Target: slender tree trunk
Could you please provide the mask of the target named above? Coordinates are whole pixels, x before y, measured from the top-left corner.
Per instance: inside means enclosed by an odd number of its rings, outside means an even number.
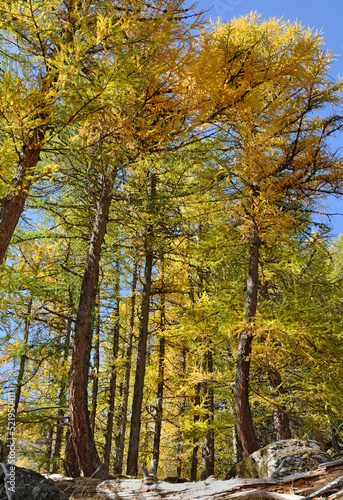
[[[16,416],[20,400],[21,392],[23,384],[23,380],[25,368],[27,357],[27,348],[29,335],[30,323],[31,322],[30,317],[32,310],[32,297],[29,300],[27,311],[27,315],[25,319],[24,342],[24,353],[21,355],[18,375],[15,393],[14,408],[14,414]]]
[[[165,351],[165,338],[163,335],[160,339],[159,346],[158,374],[157,402],[156,408],[155,423],[154,435],[153,450],[153,459],[155,459],[156,467],[157,471],[159,461],[160,453],[160,445],[162,424],[163,412],[163,405],[164,383],[164,373]]]
[[[92,379],[92,390],[91,413],[90,418],[92,434],[94,437],[97,408],[98,393],[99,381],[100,354],[100,313],[98,310],[96,321],[96,329],[94,341],[94,355]]]
[[[190,475],[190,480],[193,481],[197,481],[198,458],[198,456],[199,446],[197,442],[197,438],[193,439],[194,444],[192,452],[191,470]],[[195,385],[195,393],[194,404],[195,408],[196,408],[200,406],[200,384],[198,383],[196,384]],[[199,414],[195,412],[194,419],[194,423],[198,422],[200,418]]]
[[[14,413],[14,418],[16,418],[20,400],[23,381],[27,356],[29,334],[31,319],[30,321],[30,316],[32,309],[32,298],[30,298],[28,303],[27,314],[25,319],[24,340],[24,352],[20,357],[20,361],[18,374],[16,386],[15,390],[14,405],[13,411]],[[4,460],[6,460],[10,451],[9,447],[9,443],[4,446]]]
[[[146,253],[144,276],[142,295],[141,313],[139,333],[137,358],[133,398],[131,423],[128,454],[127,459],[127,474],[135,476],[138,474],[138,458],[139,442],[141,423],[141,415],[144,386],[148,329],[150,301],[150,294],[152,279],[152,275],[153,253],[151,249],[147,248]]]
[[[163,413],[164,379],[165,357],[165,338],[164,333],[165,329],[166,313],[165,293],[164,284],[164,266],[163,255],[161,258],[161,278],[162,288],[160,298],[160,332],[161,336],[159,342],[158,371],[157,403],[156,408],[155,423],[153,449],[153,459],[155,460],[156,470],[157,471],[159,462],[160,452],[160,447]]]
[[[116,455],[114,469],[114,474],[122,474],[125,439],[127,416],[129,392],[130,388],[131,359],[132,351],[132,345],[134,325],[135,315],[136,297],[138,262],[137,260],[134,264],[132,283],[131,302],[130,312],[129,327],[126,354],[126,363],[124,383],[122,409],[119,434],[116,440]]]
[[[64,418],[65,420],[65,411],[67,399],[68,378],[63,372],[62,374],[59,397],[58,404],[59,408],[57,414],[57,418],[56,433],[54,450],[53,455],[54,460],[52,469],[52,473],[58,473],[58,464],[57,462],[60,457],[61,453],[63,434],[64,429],[65,425]],[[72,322],[70,316],[67,321],[66,330],[65,341],[62,365],[64,370],[68,363],[69,347],[71,334]]]
[[[148,330],[151,288],[152,280],[153,256],[154,235],[153,224],[149,224],[146,231],[145,244],[145,265],[143,283],[141,309],[137,358],[134,389],[131,417],[131,421],[129,445],[127,460],[127,474],[135,476],[138,474],[138,457],[141,421],[141,416],[144,386]],[[156,187],[156,176],[152,172],[150,180],[150,197],[149,201],[148,212],[153,216],[155,209]]]
[[[13,234],[24,208],[31,184],[30,178],[38,162],[42,144],[44,137],[44,128],[40,127],[35,129],[29,134],[20,154],[15,174],[11,184],[10,190],[4,197],[0,199],[0,265],[4,262],[6,253]]]
[[[72,437],[70,422],[70,416],[69,418],[65,440],[65,458],[63,464],[65,474],[69,477],[75,478],[80,477],[81,473],[78,462]],[[75,309],[71,288],[69,286],[69,307],[70,311],[74,311]],[[71,367],[69,371],[68,382],[70,379]]]
[[[254,431],[249,400],[249,388],[250,356],[252,349],[252,341],[254,337],[254,318],[256,313],[257,307],[258,277],[259,261],[259,251],[261,243],[259,237],[254,233],[250,241],[249,261],[249,268],[247,284],[245,312],[245,324],[241,334],[237,356],[236,382],[235,385],[235,403],[237,423],[243,448],[246,454],[249,455],[258,449],[258,446]]]
[[[79,465],[86,477],[108,477],[104,470],[94,443],[88,409],[88,394],[87,390],[92,336],[92,314],[94,309],[98,287],[99,265],[102,245],[104,240],[112,197],[112,187],[113,183],[110,178],[103,178],[101,192],[97,202],[96,211],[87,257],[86,267],[83,278],[75,326],[73,352],[70,377],[69,400],[72,436]]]
[[[51,462],[52,454],[53,439],[54,431],[54,424],[50,424],[52,425],[49,425],[49,428],[47,436],[47,448],[45,454],[45,455],[47,459],[48,467],[47,472],[50,473]]]
[[[119,258],[118,256],[116,268],[117,276],[117,281],[115,289],[116,296],[115,303],[115,324],[113,330],[113,335],[112,352],[113,358],[112,362],[109,386],[108,412],[105,436],[104,455],[103,457],[105,470],[109,472],[111,450],[112,444],[114,413],[114,409],[116,386],[117,375],[116,362],[118,354],[119,344],[119,334],[120,330],[119,323],[119,317],[120,303],[119,290],[120,286],[119,281]]]
[[[291,434],[288,416],[283,406],[279,406],[274,409],[273,413],[274,427],[276,435],[277,440],[291,439]],[[275,370],[269,370],[268,373],[269,383],[271,390],[276,391],[276,395],[280,395],[282,393],[281,382],[282,384],[280,373]]]
[[[180,478],[182,477],[183,461],[182,457],[183,451],[183,438],[181,430],[179,425],[177,433],[176,456],[177,463],[176,470],[176,476]],[[186,349],[184,346],[182,350],[181,366],[182,382],[186,372]],[[186,404],[186,398],[184,398],[180,409],[180,413],[179,418],[181,422],[185,412]]]
[[[232,442],[233,450],[234,464],[238,464],[243,458],[242,447],[239,438],[236,425],[233,425],[232,430]]]
[[[213,390],[208,387],[208,383],[206,381],[202,386],[203,397],[205,401],[205,405],[207,413],[203,420],[207,422],[209,427],[202,446],[202,461],[201,480],[205,480],[208,476],[214,475],[214,434],[213,430],[214,410],[214,397]],[[205,367],[208,374],[213,373],[213,353],[208,347],[205,354]]]

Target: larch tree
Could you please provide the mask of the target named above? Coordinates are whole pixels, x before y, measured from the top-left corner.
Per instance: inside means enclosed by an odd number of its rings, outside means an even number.
[[[104,52],[108,34],[104,28],[105,19],[102,13],[102,2],[87,3],[77,0],[57,1],[47,1],[35,0],[30,2],[22,1],[14,2],[0,1],[0,33],[2,73],[0,89],[2,142],[1,147],[2,161],[0,185],[0,264],[4,261],[7,249],[24,208],[32,184],[51,172],[51,165],[42,162],[47,156],[47,150],[52,151],[54,140],[60,131],[84,117],[86,111],[92,112],[96,106],[97,97],[102,93],[106,84],[96,85],[95,69],[98,65],[99,55]],[[117,12],[113,9],[106,19],[115,18]]]
[[[318,199],[330,193],[341,194],[341,179],[342,159],[329,150],[328,139],[342,127],[342,119],[337,114],[328,115],[327,108],[341,106],[341,83],[330,80],[328,73],[332,56],[324,51],[322,37],[298,24],[274,20],[261,22],[256,17],[239,19],[226,26],[219,26],[214,36],[221,45],[233,34],[255,40],[259,48],[259,63],[241,68],[248,81],[256,81],[261,70],[266,74],[266,80],[254,88],[242,98],[234,116],[230,115],[227,120],[218,118],[218,138],[221,143],[219,147],[218,161],[227,175],[228,213],[240,223],[241,232],[249,248],[249,259],[245,309],[245,318],[238,348],[235,393],[236,415],[243,448],[248,455],[258,449],[249,402],[249,372],[258,303],[260,245],[275,244],[279,232],[291,227],[296,228],[306,220],[305,212],[313,207]],[[266,43],[258,45],[263,38]]]
[[[101,252],[107,228],[113,194],[114,182],[119,171],[153,153],[157,154],[186,132],[189,126],[185,114],[188,104],[182,85],[183,61],[187,51],[192,52],[189,33],[190,23],[181,19],[186,15],[180,2],[171,1],[167,4],[163,2],[152,5],[138,2],[135,8],[123,9],[108,3],[109,15],[114,9],[119,20],[115,25],[110,22],[103,24],[108,56],[102,63],[102,78],[106,83],[106,92],[102,97],[103,108],[100,114],[94,113],[80,130],[79,139],[81,147],[94,145],[102,152],[94,157],[93,168],[96,174],[98,168],[98,192],[95,197],[95,206],[75,326],[72,362],[70,375],[69,396],[72,433],[80,466],[86,476],[106,476],[94,443],[88,411],[87,385],[92,333],[91,327],[98,283]],[[149,252],[149,267],[152,257]]]

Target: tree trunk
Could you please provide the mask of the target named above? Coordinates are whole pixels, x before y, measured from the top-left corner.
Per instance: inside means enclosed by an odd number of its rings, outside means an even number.
[[[51,462],[52,454],[53,437],[54,433],[54,424],[50,424],[52,425],[49,425],[47,436],[47,446],[45,454],[45,458],[46,456],[48,466],[47,467],[47,472],[50,473]]]
[[[254,318],[256,313],[257,307],[258,277],[260,240],[256,234],[253,234],[250,244],[249,253],[249,266],[246,295],[245,316],[245,324],[241,334],[237,356],[237,361],[235,391],[235,402],[237,423],[243,448],[246,454],[249,455],[258,449],[258,446],[254,431],[249,400],[249,388],[250,356],[252,349],[252,342],[254,335]]]
[[[194,445],[192,453],[191,469],[190,476],[190,481],[197,481],[198,458],[198,454],[199,446],[197,442],[197,438],[193,438]],[[195,393],[194,404],[195,408],[199,407],[200,405],[200,384],[198,383],[196,384],[195,385]],[[198,413],[195,413],[194,418],[194,423],[198,422],[200,417]]]
[[[235,424],[232,428],[232,442],[233,452],[234,464],[238,464],[243,458],[242,447],[239,438],[236,425]]]
[[[157,471],[159,461],[160,451],[160,445],[162,424],[163,410],[164,377],[165,348],[165,338],[163,335],[160,339],[159,346],[158,374],[157,402],[156,408],[155,421],[154,437],[153,448],[153,458],[155,461]]]
[[[57,418],[56,433],[54,450],[53,455],[54,460],[53,462],[52,473],[58,473],[58,464],[57,462],[60,458],[62,445],[63,433],[65,425],[64,419],[65,417],[65,411],[67,399],[67,394],[68,380],[66,375],[63,372],[62,374],[59,397],[58,404],[59,408],[57,414]],[[67,321],[66,330],[64,350],[63,359],[63,368],[64,370],[68,363],[69,347],[72,327],[71,318],[69,317]]]
[[[273,413],[274,427],[276,435],[276,440],[291,439],[291,434],[288,416],[285,412],[285,408],[283,406],[279,406],[274,409]],[[269,383],[271,390],[276,391],[276,395],[282,394],[281,383],[282,383],[280,373],[275,370],[269,370],[268,373]]]
[[[68,428],[66,435],[65,453],[64,468],[66,476],[74,478],[79,478],[81,472],[79,467],[77,458],[73,441],[71,433],[70,426]]]
[[[160,445],[162,425],[163,411],[164,379],[165,351],[165,337],[166,307],[165,299],[164,276],[164,265],[163,256],[160,258],[161,262],[161,280],[162,288],[160,298],[160,332],[161,336],[159,342],[158,371],[157,403],[156,407],[153,452],[153,458],[155,461],[156,471],[158,470],[158,466],[160,453]]]
[[[129,328],[126,353],[126,363],[124,384],[123,393],[123,397],[121,417],[120,428],[119,434],[116,439],[116,455],[114,467],[114,474],[122,474],[125,439],[127,416],[128,402],[130,386],[131,359],[132,351],[132,345],[135,314],[136,296],[137,280],[138,264],[137,260],[134,264],[132,283],[131,302],[130,313]]]
[[[154,233],[153,224],[149,224],[146,229],[145,244],[145,265],[143,283],[141,309],[137,357],[135,379],[131,418],[129,445],[127,460],[127,474],[136,476],[138,473],[138,457],[141,420],[142,403],[143,399],[146,357],[150,302],[150,298],[152,279]],[[155,210],[156,186],[156,175],[152,172],[150,180],[150,195],[148,207],[148,213],[153,215]]]
[[[98,311],[96,321],[96,329],[94,341],[94,356],[92,378],[92,390],[91,413],[90,418],[92,434],[94,438],[96,416],[97,410],[98,391],[99,383],[99,377],[100,355],[100,313]]]
[[[20,363],[17,381],[15,393],[14,406],[14,414],[16,416],[20,400],[21,391],[23,384],[23,380],[25,368],[27,357],[27,348],[29,335],[30,323],[30,316],[32,309],[32,298],[30,298],[28,304],[27,315],[25,319],[24,342],[24,352],[20,358]]]
[[[104,240],[112,197],[112,189],[113,181],[109,178],[103,178],[101,192],[97,202],[96,211],[87,257],[86,267],[83,278],[75,326],[74,342],[70,377],[69,400],[72,436],[79,465],[86,477],[107,477],[94,444],[88,409],[88,394],[87,390],[92,336],[92,315],[95,304],[98,285],[99,265],[102,245]]]
[[[18,374],[16,386],[15,391],[13,412],[14,414],[14,419],[16,418],[17,412],[19,405],[23,383],[26,362],[27,358],[28,342],[30,326],[31,321],[30,316],[32,309],[32,298],[30,298],[28,303],[27,314],[25,319],[24,340],[24,353],[20,357],[20,361]],[[8,444],[4,446],[3,455],[4,461],[6,460],[10,451],[9,447],[10,443],[9,441]]]
[[[29,177],[33,172],[39,160],[42,142],[44,138],[44,127],[34,129],[28,136],[26,141],[23,146],[18,162],[17,169],[11,184],[10,190],[0,201],[0,265],[4,262],[6,253],[15,229],[18,223],[20,217],[24,209],[25,204],[31,184]]]
[[[150,300],[150,294],[152,279],[152,275],[153,253],[151,248],[146,248],[146,254],[144,276],[142,295],[141,313],[139,333],[137,358],[132,409],[131,426],[130,430],[129,447],[127,459],[127,474],[135,476],[138,474],[138,458],[139,442],[141,422],[141,413],[143,397],[146,359],[146,354],[148,331]]]
[[[176,476],[180,478],[182,477],[183,464],[183,460],[182,456],[184,447],[183,446],[183,438],[180,426],[179,424],[177,433],[176,456]],[[186,349],[184,346],[182,350],[181,367],[182,380],[183,382],[186,371]],[[186,398],[184,398],[181,405],[179,417],[180,421],[182,421],[183,416],[185,412],[186,404]]]
[[[206,421],[209,428],[202,445],[202,460],[201,481],[212,475],[214,475],[214,434],[213,430],[214,408],[214,397],[213,390],[209,388],[207,382],[202,384],[203,396],[205,400],[204,405],[207,411],[204,421]],[[205,354],[205,366],[207,374],[213,373],[213,353],[208,347]]]
[[[119,324],[119,313],[120,303],[119,290],[120,286],[119,279],[119,258],[118,256],[116,267],[117,277],[117,281],[115,289],[116,296],[115,303],[115,324],[113,330],[113,335],[112,352],[113,356],[109,386],[108,413],[107,418],[107,422],[105,436],[104,454],[103,457],[105,470],[109,472],[111,450],[112,444],[113,427],[114,417],[114,408],[116,387],[117,373],[116,362],[118,354],[119,342],[119,335],[120,331]]]

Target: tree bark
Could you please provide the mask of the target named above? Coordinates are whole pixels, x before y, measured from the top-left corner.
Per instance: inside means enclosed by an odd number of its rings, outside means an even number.
[[[138,263],[137,260],[134,264],[132,283],[131,302],[130,313],[129,328],[126,353],[126,365],[125,372],[121,418],[119,434],[116,439],[116,455],[114,467],[114,474],[122,474],[125,439],[127,416],[128,402],[130,387],[131,360],[132,350],[132,345],[134,325],[136,300],[137,277],[138,267]]]
[[[177,432],[176,453],[176,475],[178,478],[182,478],[183,464],[183,448],[184,450],[183,441],[183,437],[180,424],[179,423]],[[186,349],[184,345],[181,354],[181,365],[180,376],[182,382],[185,376],[186,370]],[[182,421],[185,412],[186,406],[186,397],[184,397],[180,408],[179,417],[179,421]]]
[[[116,266],[117,278],[117,282],[115,288],[116,297],[115,302],[115,322],[113,330],[112,355],[113,355],[110,378],[109,387],[108,412],[105,436],[104,455],[103,454],[104,467],[107,472],[109,472],[113,430],[114,414],[114,408],[116,388],[117,372],[116,365],[115,363],[118,355],[119,341],[119,335],[120,331],[119,324],[119,313],[120,303],[119,290],[120,286],[119,281],[119,257],[118,257]]]
[[[138,474],[138,460],[139,442],[141,423],[141,415],[144,386],[148,329],[150,301],[150,296],[152,277],[153,251],[148,246],[146,252],[143,287],[142,294],[141,315],[140,322],[137,357],[135,379],[132,409],[131,426],[130,430],[129,447],[127,459],[127,474],[135,476]]]
[[[47,460],[48,465],[47,466],[47,472],[50,473],[51,462],[52,454],[53,439],[54,431],[54,424],[50,424],[48,428],[47,441],[47,446],[45,454],[45,456]]]
[[[192,456],[191,466],[190,479],[192,481],[197,481],[198,458],[199,444],[198,446],[197,439],[193,437],[194,447],[193,445]],[[200,405],[200,384],[198,383],[196,384],[195,385],[195,393],[194,404],[195,408],[199,407]],[[199,421],[200,417],[198,413],[195,413],[194,417],[194,421],[195,423]]]
[[[276,436],[276,440],[291,439],[291,434],[289,421],[288,416],[283,406],[279,406],[274,408],[273,415],[274,427]],[[268,373],[269,383],[271,390],[276,391],[276,395],[280,394],[282,393],[281,384],[282,383],[280,373],[275,370],[269,370]]]
[[[155,461],[156,471],[158,470],[158,466],[160,453],[160,446],[162,425],[163,413],[163,405],[164,385],[165,381],[164,379],[165,357],[165,336],[166,308],[165,296],[164,279],[164,265],[163,256],[161,256],[161,278],[162,288],[160,298],[160,332],[161,336],[159,342],[158,371],[157,403],[156,407],[153,452],[153,458]]]
[[[214,410],[214,397],[213,390],[208,387],[208,383],[204,382],[202,386],[203,391],[204,403],[207,413],[204,418],[209,428],[202,444],[202,459],[201,480],[203,480],[214,474],[214,434],[213,430]],[[213,373],[213,352],[207,347],[205,355],[205,365],[207,373]]]
[[[62,374],[60,389],[58,403],[59,408],[57,414],[56,434],[55,441],[53,456],[54,459],[52,469],[52,473],[57,473],[59,468],[57,462],[60,458],[61,452],[63,435],[65,424],[64,420],[65,416],[65,411],[67,399],[68,378],[63,372]],[[72,327],[71,318],[69,317],[67,321],[66,330],[64,349],[63,358],[63,368],[65,368],[68,362],[69,352],[69,347]]]
[[[20,357],[20,361],[18,374],[16,386],[15,391],[13,413],[14,411],[14,418],[16,418],[17,413],[19,405],[23,384],[23,380],[25,371],[25,367],[27,359],[28,343],[29,336],[30,326],[31,321],[30,316],[32,309],[32,298],[30,298],[28,303],[27,314],[25,319],[24,338],[24,352]],[[9,447],[10,443],[8,441],[8,444],[4,446],[3,455],[4,453],[4,461],[6,460],[10,451]]]
[[[74,445],[71,433],[70,426],[68,428],[66,435],[65,453],[64,468],[65,472],[68,477],[76,478],[80,477],[81,472],[79,467]]]
[[[16,416],[20,400],[21,391],[23,384],[23,380],[27,355],[29,333],[30,325],[30,316],[32,309],[32,298],[30,298],[28,304],[27,315],[25,319],[24,342],[24,352],[20,358],[20,363],[17,381],[15,393],[14,408],[14,414]]]
[[[86,266],[83,278],[75,326],[74,340],[69,389],[69,400],[72,436],[79,465],[86,477],[107,477],[95,446],[92,434],[88,409],[88,395],[87,391],[88,381],[88,375],[92,337],[92,315],[95,304],[98,285],[99,269],[101,250],[105,235],[112,196],[112,190],[113,180],[108,177],[103,177],[100,195],[97,202],[91,237],[88,250]]]
[[[40,158],[39,157],[44,136],[44,127],[38,127],[29,134],[20,154],[15,174],[11,186],[10,190],[0,201],[0,265],[4,262],[6,253],[15,229],[17,225],[24,208],[31,184],[29,177],[33,172]]]
[[[94,355],[92,379],[92,389],[91,412],[90,416],[91,428],[93,437],[94,437],[96,416],[97,410],[98,391],[99,385],[99,378],[100,356],[100,313],[98,311],[96,321],[96,326],[94,342]]]
[[[152,278],[153,258],[154,254],[153,250],[154,240],[154,227],[152,222],[146,227],[145,244],[145,265],[143,283],[141,309],[137,357],[135,379],[133,399],[132,405],[130,434],[127,461],[127,474],[136,476],[138,473],[138,457],[142,406],[144,386],[146,359],[146,354],[148,331],[150,302]],[[152,171],[150,179],[150,196],[148,204],[148,213],[153,216],[155,211],[156,193],[156,175]]]
[[[155,421],[154,437],[153,448],[153,458],[155,461],[156,467],[156,471],[158,468],[159,459],[160,453],[160,445],[162,425],[163,411],[163,405],[164,383],[164,372],[165,350],[165,338],[163,335],[160,339],[159,346],[158,374],[157,402],[156,408]]]
[[[233,452],[234,464],[238,464],[243,458],[242,447],[239,438],[236,425],[233,425],[232,430],[232,442]]]
[[[249,400],[249,388],[250,356],[252,349],[252,341],[254,337],[254,318],[256,314],[257,306],[258,281],[259,263],[259,252],[261,243],[258,235],[254,233],[251,238],[249,250],[249,267],[247,285],[245,312],[245,322],[244,327],[241,333],[237,356],[236,378],[235,389],[235,403],[237,423],[243,448],[246,454],[249,455],[258,449],[258,446],[254,431]]]

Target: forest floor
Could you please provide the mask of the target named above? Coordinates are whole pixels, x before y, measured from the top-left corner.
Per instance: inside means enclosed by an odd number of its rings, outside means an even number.
[[[57,486],[63,490],[68,499],[99,500],[109,499],[122,500],[155,500],[159,499],[170,500],[229,500],[234,499],[247,500],[251,499],[302,500],[323,499],[334,500],[343,499],[343,459],[323,464],[316,470],[279,479],[244,479],[238,478],[226,480],[221,480],[211,477],[204,481],[173,484],[151,478],[143,479],[127,479],[121,478],[105,481],[86,478],[73,479],[60,477],[56,480]]]

